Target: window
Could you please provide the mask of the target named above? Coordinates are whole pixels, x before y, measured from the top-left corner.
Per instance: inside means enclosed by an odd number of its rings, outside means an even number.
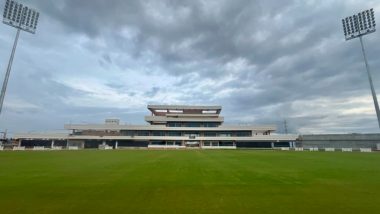
[[[228,137],[232,136],[231,132],[219,132],[219,136],[222,137]]]
[[[165,132],[163,131],[152,131],[152,136],[165,136]]]
[[[198,132],[184,132],[184,134],[183,136],[191,137],[189,136],[195,137],[199,137],[200,135],[200,133]]]
[[[167,134],[167,136],[181,136],[181,132],[179,131],[168,131]]]
[[[136,135],[139,136],[149,136],[149,131],[142,130],[140,131],[136,131]]]
[[[239,131],[235,132],[236,136],[241,137],[245,137],[252,136],[252,132],[250,131]]]
[[[181,127],[181,123],[169,122],[167,124],[168,127]]]
[[[221,124],[220,123],[212,122],[207,122],[209,123],[204,123],[204,127],[217,127]]]
[[[130,130],[121,130],[121,135],[126,136],[134,136],[135,132],[134,134],[134,131]]]
[[[215,132],[204,132],[204,136],[207,137],[216,137],[217,135],[217,133]]]

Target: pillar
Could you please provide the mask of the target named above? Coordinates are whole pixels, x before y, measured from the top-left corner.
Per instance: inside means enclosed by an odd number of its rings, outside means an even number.
[[[115,144],[115,149],[118,149],[118,141],[116,141]]]
[[[271,147],[273,150],[274,146],[274,142],[271,142]]]
[[[66,148],[70,147],[69,146],[69,140],[67,140],[66,143]]]
[[[51,148],[55,147],[54,146],[55,141],[53,139],[51,142]]]
[[[20,139],[18,145],[18,147],[21,147],[22,143],[22,139]]]

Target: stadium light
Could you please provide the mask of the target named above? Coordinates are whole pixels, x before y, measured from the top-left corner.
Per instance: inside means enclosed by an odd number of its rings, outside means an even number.
[[[377,116],[379,128],[380,128],[380,112],[376,94],[373,84],[369,66],[364,46],[362,36],[372,33],[376,31],[376,26],[374,12],[373,7],[372,9],[363,11],[355,15],[347,17],[343,19],[342,18],[343,30],[346,41],[356,38],[360,39],[361,46],[367,72],[373,99]]]
[[[39,13],[35,10],[15,1],[11,0],[6,0],[3,15],[3,23],[16,28],[17,29],[16,38],[15,38],[10,58],[8,64],[4,80],[2,87],[0,98],[0,113],[1,115],[5,95],[9,77],[15,52],[19,36],[21,30],[34,34],[35,34],[39,17]]]

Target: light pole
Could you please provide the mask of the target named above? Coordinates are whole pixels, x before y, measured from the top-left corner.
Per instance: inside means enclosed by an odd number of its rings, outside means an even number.
[[[1,114],[6,91],[12,65],[19,36],[21,30],[34,34],[36,30],[37,25],[39,16],[39,13],[35,10],[28,7],[22,4],[12,0],[6,0],[4,9],[3,18],[3,23],[16,28],[17,29],[16,38],[15,38],[10,58],[8,64],[2,87],[0,98],[0,114]]]
[[[356,15],[350,16],[342,19],[343,29],[346,41],[356,38],[360,39],[361,46],[367,72],[371,90],[374,103],[378,121],[379,129],[380,127],[380,112],[376,94],[373,84],[369,66],[363,42],[363,36],[372,33],[376,31],[376,26],[374,12],[373,7],[372,9],[360,12]]]

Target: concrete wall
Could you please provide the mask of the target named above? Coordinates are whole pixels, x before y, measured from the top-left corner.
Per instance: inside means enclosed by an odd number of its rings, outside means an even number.
[[[361,148],[368,148],[377,149],[377,144],[380,144],[380,134],[322,134],[320,135],[300,135],[299,139],[302,146],[306,148],[311,147],[325,148],[329,147],[336,148],[352,148],[356,149]]]

